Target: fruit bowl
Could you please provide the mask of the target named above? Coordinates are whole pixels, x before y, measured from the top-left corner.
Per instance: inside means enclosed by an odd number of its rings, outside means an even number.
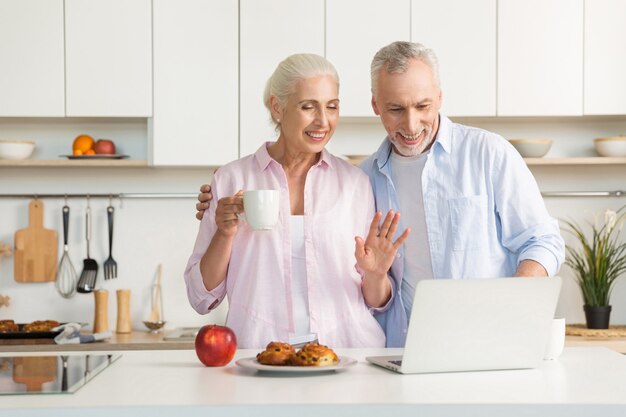
[[[598,138],[594,139],[594,146],[597,152],[600,156],[609,157],[626,157],[626,136],[618,136],[603,138]]]
[[[552,140],[548,139],[510,139],[509,141],[524,158],[536,158],[543,157],[549,150],[552,144]]]
[[[23,160],[29,158],[33,152],[35,147],[35,142],[29,141],[1,140],[0,141],[0,159],[19,160]]]

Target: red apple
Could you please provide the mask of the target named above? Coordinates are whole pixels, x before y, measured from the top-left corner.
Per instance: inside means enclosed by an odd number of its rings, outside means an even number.
[[[100,139],[95,143],[94,148],[96,154],[115,154],[116,150],[113,141],[106,139]]]
[[[201,362],[206,366],[223,366],[228,364],[234,356],[237,347],[237,343],[235,333],[228,327],[216,325],[206,325],[201,328],[198,333],[195,340],[195,347],[196,353]]]

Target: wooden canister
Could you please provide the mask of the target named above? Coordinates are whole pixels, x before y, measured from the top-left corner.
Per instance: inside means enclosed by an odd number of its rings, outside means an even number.
[[[131,321],[130,316],[130,289],[121,289],[117,291],[117,318],[116,333],[131,333],[132,329]]]
[[[109,330],[108,313],[108,291],[104,290],[94,290],[95,308],[95,313],[93,329],[93,333],[97,333],[102,332]]]

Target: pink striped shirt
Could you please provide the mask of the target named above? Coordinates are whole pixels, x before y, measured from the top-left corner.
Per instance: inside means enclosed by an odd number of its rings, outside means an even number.
[[[269,156],[266,143],[255,153],[221,167],[215,174],[211,186],[215,203],[222,197],[234,195],[239,189],[278,189],[282,193],[278,225],[272,231],[253,231],[245,222],[240,222],[234,241],[226,279],[214,290],[208,292],[203,283],[199,263],[217,229],[215,222],[215,204],[211,204],[201,223],[193,252],[189,260],[185,273],[188,298],[193,308],[201,314],[207,313],[227,296],[230,304],[226,324],[235,331],[239,348],[261,348],[271,341],[288,341],[290,333],[294,330],[291,290],[291,246],[289,193],[287,179],[281,165]],[[361,277],[355,268],[354,235],[365,237],[374,212],[373,194],[368,177],[359,169],[323,150],[319,162],[310,169],[307,175],[304,194],[304,229],[307,279],[311,332],[317,333],[319,341],[332,347],[383,347],[385,342],[384,332],[364,302],[361,290]]]

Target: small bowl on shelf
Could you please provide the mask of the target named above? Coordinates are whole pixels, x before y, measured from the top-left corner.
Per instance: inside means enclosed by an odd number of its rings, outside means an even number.
[[[0,140],[0,159],[15,160],[23,160],[29,158],[32,154],[34,150],[35,146],[35,142],[29,141],[5,140]]]
[[[553,141],[549,139],[510,139],[509,141],[515,148],[519,152],[522,157],[527,158],[539,158],[544,156],[549,150],[551,146]]]
[[[600,156],[607,157],[626,157],[626,136],[621,135],[619,136],[610,137],[602,138],[598,138],[594,139],[594,146],[596,151]]]
[[[156,333],[160,332],[161,328],[163,328],[166,323],[166,321],[143,321],[144,325],[150,330],[150,333]]]

